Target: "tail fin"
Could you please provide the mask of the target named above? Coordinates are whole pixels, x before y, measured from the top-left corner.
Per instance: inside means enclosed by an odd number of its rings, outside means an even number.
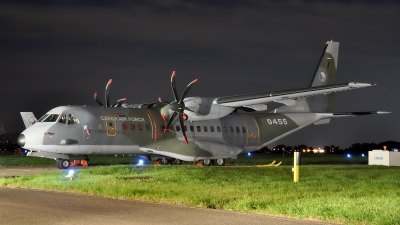
[[[310,87],[314,87],[335,84],[336,80],[336,75],[338,59],[339,46],[339,42],[328,41],[326,44],[314,74],[311,81]],[[292,105],[286,105],[278,108],[273,112],[333,112],[334,98],[334,93],[326,95],[317,95],[304,98],[300,98],[296,100],[296,104]]]
[[[30,127],[31,126],[35,123],[37,122],[37,120],[33,113],[31,112],[20,112],[21,115],[26,128]]]
[[[0,135],[4,134],[5,132],[5,130],[3,125],[0,121]]]

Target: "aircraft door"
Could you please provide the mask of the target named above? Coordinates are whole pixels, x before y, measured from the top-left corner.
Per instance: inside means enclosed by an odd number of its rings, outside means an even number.
[[[115,137],[117,134],[117,125],[115,119],[111,118],[106,118],[105,121],[106,129],[106,133],[108,137]]]
[[[246,145],[249,146],[258,146],[259,144],[259,140],[260,136],[259,127],[255,119],[249,117],[245,117],[243,118],[247,129],[247,138]]]

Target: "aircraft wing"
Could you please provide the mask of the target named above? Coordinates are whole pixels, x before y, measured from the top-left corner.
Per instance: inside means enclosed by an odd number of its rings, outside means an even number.
[[[295,105],[296,103],[295,99],[316,95],[333,93],[333,92],[349,90],[366,87],[374,86],[377,84],[365,83],[358,83],[352,82],[350,83],[338,84],[297,89],[281,91],[243,95],[231,96],[216,98],[212,103],[230,107],[242,107],[259,108],[263,108],[261,104],[266,104],[270,102],[276,102],[281,103],[287,105]]]

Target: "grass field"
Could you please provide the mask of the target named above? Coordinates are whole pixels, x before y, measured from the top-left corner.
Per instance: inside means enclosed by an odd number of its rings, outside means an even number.
[[[77,180],[69,181],[65,176],[65,171],[34,176],[29,176],[13,178],[0,178],[0,186],[33,188],[81,193],[106,196],[116,198],[136,199],[141,200],[228,210],[248,212],[350,224],[399,224],[400,218],[398,211],[400,204],[400,168],[396,167],[357,165],[302,165],[300,171],[300,183],[294,183],[291,166],[269,167],[247,167],[239,166],[217,167],[198,167],[190,165],[180,166],[149,166],[117,165],[115,166],[100,166],[78,171]]]

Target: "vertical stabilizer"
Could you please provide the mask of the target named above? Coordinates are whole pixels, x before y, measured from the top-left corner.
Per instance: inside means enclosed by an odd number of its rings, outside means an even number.
[[[20,112],[22,118],[25,126],[27,128],[31,126],[35,123],[37,122],[37,120],[33,113],[31,112]]]
[[[336,76],[338,60],[339,46],[339,42],[328,41],[325,46],[316,69],[311,80],[310,87],[315,87],[320,86],[331,85],[336,83]],[[296,99],[296,104],[288,106],[287,105],[277,108],[274,112],[284,113],[285,112],[333,112],[334,100],[334,93],[324,95],[318,95],[302,98]]]
[[[5,129],[4,128],[3,123],[0,122],[0,135],[4,134],[5,133]]]

